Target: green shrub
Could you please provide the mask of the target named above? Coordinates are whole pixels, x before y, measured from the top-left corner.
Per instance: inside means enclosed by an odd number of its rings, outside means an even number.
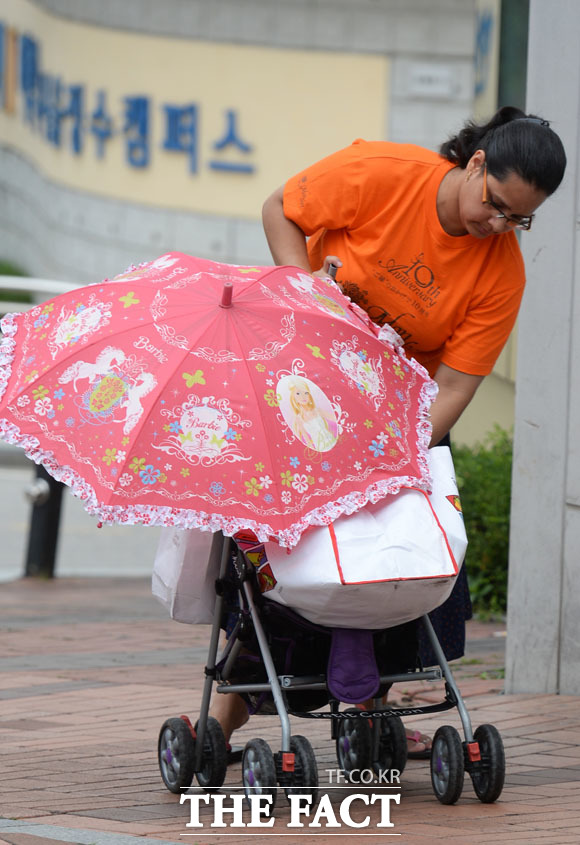
[[[17,291],[0,289],[0,302],[15,302],[32,303],[33,299],[32,295],[25,291]],[[3,259],[0,259],[0,275],[17,276],[24,276],[28,275],[21,267]]]
[[[472,448],[464,446],[453,447],[454,462],[464,518],[469,543],[465,562],[474,609],[478,614],[504,614],[507,606],[507,584],[511,482],[513,439],[511,434],[496,425],[483,442]]]

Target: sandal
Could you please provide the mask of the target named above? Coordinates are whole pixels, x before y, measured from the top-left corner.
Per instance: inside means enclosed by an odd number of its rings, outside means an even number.
[[[243,754],[243,746],[233,746],[228,742],[226,743],[227,759],[227,766],[241,761]]]
[[[408,746],[408,759],[429,759],[431,755],[431,748],[432,742],[431,737],[421,733],[420,731],[414,731],[406,730],[406,734]],[[420,746],[422,747],[413,749],[413,746]]]

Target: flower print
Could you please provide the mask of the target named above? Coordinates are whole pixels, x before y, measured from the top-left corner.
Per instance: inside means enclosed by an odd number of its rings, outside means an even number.
[[[268,503],[272,502],[273,501],[273,497],[272,494],[268,493],[264,495],[264,500]]]
[[[259,363],[255,365],[256,370],[259,372],[265,372],[266,369],[264,365]]]
[[[326,472],[330,470],[331,466],[331,464],[327,461],[323,461],[321,465],[321,468]]]
[[[55,412],[54,408],[50,408],[47,412],[46,415],[48,419],[53,419],[55,416],[56,412]]]
[[[74,426],[76,421],[74,417],[68,417],[65,421],[66,426],[68,427],[72,427]]]
[[[57,410],[60,411],[62,411],[64,409],[64,405],[61,403],[59,403],[58,407],[57,405]]]
[[[190,475],[190,471],[188,467],[183,467],[182,469],[181,467],[180,474],[185,478],[186,478]]]
[[[238,432],[237,434],[236,432],[235,439],[236,441],[240,441],[242,438],[242,434]]]
[[[256,471],[260,472],[264,470],[264,464],[260,461],[256,463],[255,462],[255,467]]]
[[[64,390],[62,388],[58,388],[58,389],[54,391],[53,398],[58,400],[63,398],[65,394]]]
[[[224,438],[231,441],[236,439],[237,432],[231,427],[229,427],[224,434]]]
[[[281,476],[282,485],[285,486],[290,487],[293,479],[293,474],[288,470],[280,474]]]
[[[305,471],[310,473],[312,470],[312,466],[310,465],[306,465],[305,467]]]
[[[281,396],[272,389],[270,389],[264,394],[264,398],[270,407],[275,407],[279,406]]]
[[[145,459],[141,458],[133,457],[133,458],[129,467],[132,471],[136,474],[142,470],[145,466]]]
[[[268,387],[272,387],[274,385],[274,381],[271,379],[266,379],[266,384]]]
[[[225,489],[224,485],[220,482],[213,482],[210,486],[210,492],[215,496],[220,496],[225,493]]]
[[[368,354],[367,350],[362,349],[364,350],[360,350],[356,353],[361,360],[366,361],[368,356]]]
[[[300,464],[298,457],[292,457],[288,460],[293,468],[297,468]]]
[[[372,420],[368,419],[365,419],[364,424],[364,426],[368,429],[372,428],[373,427],[373,423]]]
[[[402,433],[398,423],[398,421],[394,420],[390,422],[390,426],[391,430],[395,437],[400,438],[402,437]]]
[[[358,461],[356,461],[353,466],[354,466],[354,468],[357,472],[361,470],[362,466],[362,464]]]
[[[30,399],[27,395],[22,395],[17,399],[17,403],[16,403],[19,407],[23,407],[29,404],[31,400]]]
[[[396,362],[393,367],[393,371],[396,376],[402,380],[404,379],[404,372],[400,365]]]
[[[37,328],[41,328],[44,326],[48,319],[49,314],[43,314],[38,317],[38,318],[34,323],[34,327]]]
[[[106,449],[105,454],[102,458],[102,461],[106,463],[110,467],[112,463],[116,460],[117,451],[115,447],[111,449]]]
[[[291,495],[290,491],[283,491],[281,495],[282,500],[284,504],[289,504],[291,500]]]
[[[158,479],[160,483],[165,483],[167,480],[167,476],[165,473],[161,472],[158,478]]]
[[[167,471],[170,471],[172,468],[172,464],[167,463],[164,465],[164,469]]]
[[[48,395],[49,391],[48,389],[41,385],[37,386],[39,387],[33,389],[33,395],[35,399],[42,399]]]
[[[272,485],[273,481],[268,474],[260,477],[259,480],[261,487],[267,489]]]
[[[257,497],[261,488],[261,485],[255,477],[252,477],[250,481],[245,481],[246,493],[248,495],[252,495]]]
[[[373,452],[374,457],[378,457],[384,455],[384,448],[383,444],[379,443],[375,440],[368,446],[369,450]]]
[[[49,411],[53,411],[53,405],[49,397],[39,399],[35,402],[34,409],[35,413],[39,416],[43,416],[48,415]]]
[[[396,448],[392,448],[389,450],[389,454],[394,457],[396,457],[398,456],[398,452]]]
[[[121,462],[122,464],[126,457],[126,452],[124,451],[117,451],[115,458],[116,462],[120,464]]]
[[[27,382],[31,381],[38,376],[38,370],[32,370],[30,373],[25,376],[24,381]]]
[[[142,483],[146,485],[151,485],[155,484],[161,475],[161,471],[154,469],[153,465],[148,464],[139,473]]]
[[[388,433],[387,433],[382,432],[377,435],[376,439],[378,443],[379,443],[383,446],[385,445],[389,438],[389,437]]]
[[[401,391],[397,389],[395,392],[398,399],[402,402],[404,401],[404,395]]]
[[[129,444],[129,437],[123,437],[121,441],[121,444],[126,446],[127,445]]]
[[[302,493],[306,492],[308,488],[308,476],[304,475],[295,474],[293,479],[292,486],[297,492]]]
[[[182,431],[182,427],[180,423],[176,420],[169,424],[168,429],[174,433],[178,433]]]

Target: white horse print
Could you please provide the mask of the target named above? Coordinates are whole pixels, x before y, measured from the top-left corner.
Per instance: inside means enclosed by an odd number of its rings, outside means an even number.
[[[157,383],[156,377],[150,372],[144,370],[131,355],[129,359],[122,350],[112,347],[107,347],[99,353],[94,361],[78,360],[64,371],[57,381],[62,384],[72,384],[74,392],[79,394],[79,408],[84,419],[90,423],[110,422],[123,423],[123,434],[129,434],[137,424],[144,411],[142,400],[153,390]],[[76,386],[80,381],[81,385],[80,391]],[[82,386],[82,382],[87,382],[87,386]]]

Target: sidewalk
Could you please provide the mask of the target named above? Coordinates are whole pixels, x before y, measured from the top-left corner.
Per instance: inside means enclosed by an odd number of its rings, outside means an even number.
[[[100,845],[134,845],[141,836],[150,844],[173,842],[227,845],[255,842],[258,833],[242,829],[211,829],[210,808],[202,809],[203,830],[188,829],[189,807],[165,789],[158,771],[156,749],[158,730],[166,718],[186,713],[195,720],[199,705],[208,630],[205,626],[184,626],[170,620],[151,596],[147,578],[62,578],[47,582],[23,580],[0,584],[0,841],[17,845],[69,842]],[[378,828],[378,804],[352,817],[371,816],[372,824],[367,829],[288,830],[289,806],[282,796],[278,802],[275,827],[260,835],[263,843],[384,843],[388,837],[406,843],[454,842],[463,845],[494,842],[557,845],[579,841],[580,787],[580,701],[572,696],[502,696],[503,638],[501,624],[469,623],[468,652],[454,670],[474,724],[494,723],[503,735],[507,757],[506,787],[495,805],[483,805],[476,799],[469,777],[457,806],[440,806],[431,790],[428,761],[410,761],[403,775],[400,804],[390,809],[394,828]],[[322,793],[329,792],[337,814],[341,799],[360,788],[339,789],[329,783],[329,771],[337,766],[327,723],[293,720],[294,732],[307,735],[316,750]],[[239,734],[240,742],[262,736],[277,750],[279,725],[275,717],[254,717]],[[396,689],[392,698],[403,701],[441,697],[433,685],[414,684]],[[409,719],[407,723],[431,731],[446,722],[461,727],[455,711],[434,716]],[[240,764],[230,767],[224,789],[228,800],[240,783]]]

